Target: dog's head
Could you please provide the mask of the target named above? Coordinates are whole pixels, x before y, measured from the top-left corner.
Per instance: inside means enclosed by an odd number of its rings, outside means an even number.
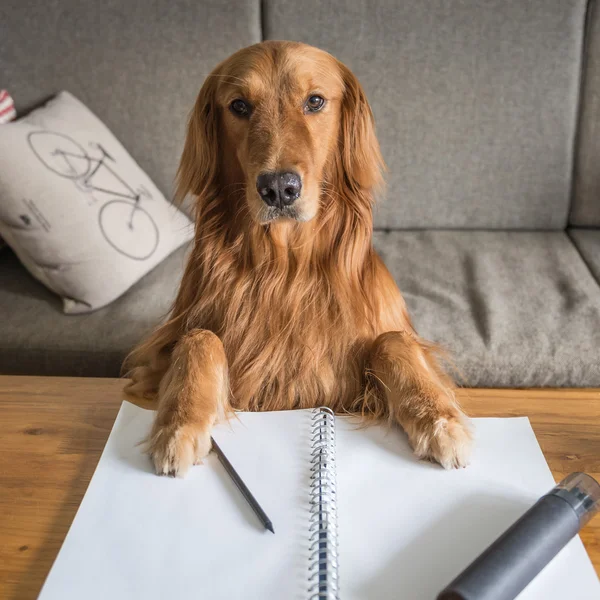
[[[264,42],[237,52],[217,67],[203,85],[190,118],[187,137],[178,173],[178,196],[182,198],[190,193],[200,198],[219,198],[228,203],[230,211],[238,215],[240,206],[246,208],[257,223],[266,224],[278,219],[289,219],[301,222],[313,219],[324,202],[343,202],[344,197],[359,192],[369,191],[380,182],[382,161],[374,131],[373,116],[362,87],[350,70],[328,53],[303,44],[290,42]]]

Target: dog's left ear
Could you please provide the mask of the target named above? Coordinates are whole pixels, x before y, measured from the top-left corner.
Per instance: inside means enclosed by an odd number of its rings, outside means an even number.
[[[364,90],[355,75],[343,64],[339,63],[345,88],[341,109],[340,136],[340,152],[338,158],[338,165],[346,185],[350,185],[351,189],[368,190],[375,190],[380,187],[383,182],[382,172],[385,166],[375,132],[374,118]]]

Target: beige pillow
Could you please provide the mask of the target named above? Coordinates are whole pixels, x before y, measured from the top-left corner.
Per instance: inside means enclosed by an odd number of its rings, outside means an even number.
[[[32,275],[62,297],[65,313],[82,313],[97,309],[113,301],[167,256],[193,236],[193,226],[189,219],[166,199],[104,124],[78,100],[66,91],[23,119],[0,126],[0,235],[15,252]]]

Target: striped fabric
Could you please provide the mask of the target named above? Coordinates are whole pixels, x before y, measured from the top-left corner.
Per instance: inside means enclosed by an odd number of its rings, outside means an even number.
[[[6,123],[10,121],[16,117],[16,113],[13,100],[6,90],[0,90],[0,124]],[[0,236],[0,251],[6,246],[6,244]]]
[[[16,113],[13,100],[6,90],[0,90],[0,124],[6,123],[12,120],[16,117]]]

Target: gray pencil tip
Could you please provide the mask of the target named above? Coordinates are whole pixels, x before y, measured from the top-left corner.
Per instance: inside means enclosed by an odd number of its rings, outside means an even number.
[[[265,524],[266,529],[267,529],[273,533],[273,534],[275,533],[274,530],[273,526],[271,522],[269,522]]]

